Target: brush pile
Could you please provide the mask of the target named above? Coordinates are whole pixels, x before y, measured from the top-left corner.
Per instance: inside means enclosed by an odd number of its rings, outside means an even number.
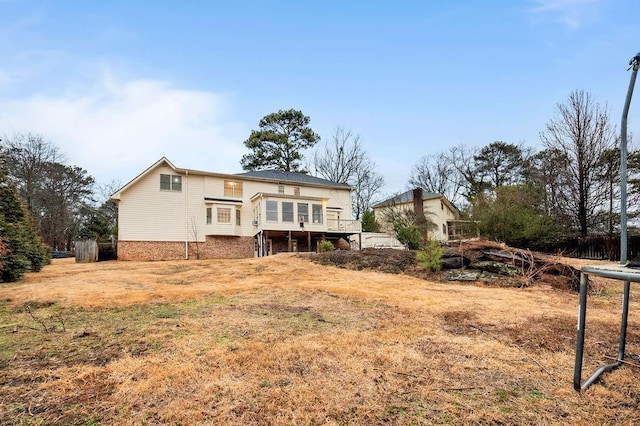
[[[373,270],[390,273],[402,273],[426,279],[442,281],[459,281],[501,286],[526,287],[533,285],[546,285],[562,289],[577,291],[579,284],[579,270],[564,263],[560,257],[510,247],[506,245],[484,240],[474,240],[454,243],[446,246],[442,261],[442,270],[436,273],[425,272],[416,260],[415,252],[390,249],[365,249],[361,251],[337,251],[314,254],[310,259],[317,263],[357,270]]]

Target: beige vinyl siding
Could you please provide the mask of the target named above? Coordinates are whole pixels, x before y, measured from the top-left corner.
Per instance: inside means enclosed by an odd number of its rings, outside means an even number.
[[[278,182],[264,182],[236,179],[243,182],[243,204],[240,208],[241,216],[241,224],[238,235],[254,236],[256,228],[252,225],[254,208],[258,200],[250,201],[253,196],[260,193],[273,194],[278,194]],[[341,207],[340,219],[351,219],[351,193],[349,189],[340,189],[313,187],[307,187],[300,185],[294,185],[300,188],[300,200],[323,198],[327,199],[326,206]],[[236,199],[232,197],[224,197],[224,180],[230,180],[206,175],[204,183],[204,197],[227,199]],[[278,220],[281,221],[281,201],[294,202],[294,222],[281,223],[275,222],[269,222],[269,228],[283,230],[299,227],[295,205],[298,201],[296,199],[275,197],[271,199],[278,201]],[[261,225],[266,225],[266,202],[261,204]],[[293,196],[293,184],[281,183],[285,190],[286,195]],[[311,214],[311,204],[322,202],[315,200],[311,201],[300,201],[309,203],[309,209]],[[322,226],[326,227],[326,219],[324,224],[308,230],[318,229],[322,231]],[[205,217],[204,211],[201,216]]]
[[[446,203],[442,203],[441,198],[423,200],[424,211],[427,219],[436,225],[436,229],[430,231],[430,237],[439,240],[443,241],[448,239],[448,235],[443,232],[443,224],[447,230],[447,221],[456,219],[455,213],[450,209]],[[373,210],[376,218],[382,226],[382,230],[388,234],[393,234],[392,225],[385,220],[386,211],[387,207],[379,207]],[[406,209],[413,210],[413,202],[398,204],[394,208],[400,211]]]
[[[178,174],[169,167],[159,167],[144,176],[124,193],[119,204],[119,210],[118,239],[128,241],[184,241],[186,232],[185,221],[185,200],[186,194],[185,189],[186,183],[183,176],[182,191],[166,191],[160,190],[160,174]]]
[[[189,201],[187,211],[188,217],[186,226],[188,227],[188,237],[189,241],[196,241],[201,242],[205,241],[206,219],[206,207],[212,207],[204,204],[204,176],[190,174],[185,178],[183,176],[183,191],[187,192]],[[213,216],[213,222],[215,225],[216,217],[215,207],[212,212]]]
[[[205,241],[205,235],[254,236],[257,229],[252,225],[254,208],[258,200],[250,201],[253,196],[260,193],[277,194],[279,185],[284,186],[285,195],[292,197],[294,192],[294,186],[300,188],[300,202],[308,202],[310,218],[312,213],[312,204],[322,204],[318,199],[325,199],[323,214],[323,224],[309,226],[322,231],[322,226],[326,227],[327,207],[340,207],[340,219],[351,219],[351,198],[349,189],[324,188],[273,182],[262,182],[233,177],[229,177],[181,173],[162,163],[153,169],[148,171],[119,194],[119,241]],[[182,176],[182,191],[172,191],[160,190],[160,174],[177,175]],[[224,180],[235,180],[243,184],[242,198],[224,196]],[[216,228],[216,210],[218,206],[231,207],[231,223]],[[297,213],[294,206],[294,223],[281,224],[283,229],[291,229],[292,225],[298,228]],[[212,208],[212,225],[206,225],[206,207]],[[241,225],[236,227],[236,211],[240,212]],[[299,201],[293,198],[283,199],[296,205]],[[262,203],[262,223],[265,223],[264,209],[266,203]],[[223,200],[221,201],[205,201],[205,197]],[[280,221],[281,205],[279,198],[278,211]]]
[[[443,233],[443,224],[446,230],[447,220],[453,220],[455,217],[454,213],[448,208],[447,204],[443,203],[439,197],[438,199],[424,200],[425,211],[433,213],[426,217],[436,223],[437,229],[431,232],[434,237],[439,240],[444,241],[448,239],[447,233]]]

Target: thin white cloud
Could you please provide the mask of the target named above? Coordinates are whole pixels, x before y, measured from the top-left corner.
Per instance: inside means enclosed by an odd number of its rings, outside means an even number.
[[[530,11],[537,16],[551,17],[556,22],[572,30],[577,30],[584,26],[587,22],[591,22],[596,19],[599,14],[603,0],[533,0],[535,5]]]
[[[89,87],[75,87],[73,92],[58,96],[37,94],[22,100],[3,100],[0,104],[0,133],[36,132],[60,147],[70,163],[82,167],[102,181],[117,179],[126,181],[163,156],[167,156],[176,166],[222,172],[234,172],[240,169],[239,160],[245,149],[242,143],[247,131],[230,115],[231,103],[228,96],[209,92],[174,88],[167,82],[143,79],[128,81],[119,81],[107,76]]]

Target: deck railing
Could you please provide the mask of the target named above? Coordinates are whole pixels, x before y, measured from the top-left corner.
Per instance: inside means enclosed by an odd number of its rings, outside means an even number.
[[[327,231],[348,232],[361,232],[362,229],[360,220],[355,220],[333,219],[327,219]]]

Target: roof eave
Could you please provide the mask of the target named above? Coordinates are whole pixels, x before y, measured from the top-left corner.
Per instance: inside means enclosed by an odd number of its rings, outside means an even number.
[[[120,201],[122,192],[126,190],[141,179],[152,170],[156,168],[161,164],[164,163],[174,170],[178,170],[166,157],[162,157],[157,161],[124,185],[110,196],[110,199],[114,201]]]

